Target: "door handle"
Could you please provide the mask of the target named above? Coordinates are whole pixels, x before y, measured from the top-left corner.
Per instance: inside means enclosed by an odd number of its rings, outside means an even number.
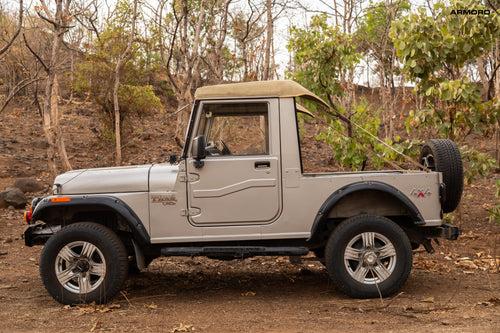
[[[259,169],[270,168],[270,161],[256,161],[254,164],[256,169]]]

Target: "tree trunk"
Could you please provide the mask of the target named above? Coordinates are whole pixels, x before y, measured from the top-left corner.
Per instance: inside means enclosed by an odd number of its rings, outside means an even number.
[[[496,39],[495,48],[495,63],[494,61],[495,66],[499,66],[500,64],[500,38],[498,38]],[[500,98],[500,74],[499,70],[497,70],[495,80],[495,96],[498,98]]]
[[[267,34],[266,35],[266,39],[265,52],[264,63],[263,80],[269,80],[270,76],[270,64],[271,48],[273,37],[273,28],[274,30],[272,11],[272,0],[266,0],[267,23],[266,30]]]
[[[499,168],[500,166],[500,120],[497,120],[496,127],[495,126],[496,142],[496,152],[497,168]],[[500,63],[500,39],[498,38],[497,37],[495,44],[495,50],[494,54],[495,58],[494,65],[499,67]],[[495,82],[494,88],[495,86],[494,96],[498,99],[500,99],[500,74],[499,70],[497,70],[495,78]]]
[[[113,99],[113,107],[115,139],[115,165],[121,165],[122,161],[121,140],[121,116],[119,102],[119,96],[118,96],[120,84],[120,79],[121,71],[132,48],[133,41],[135,37],[136,29],[137,12],[138,0],[134,0],[134,4],[132,16],[132,26],[128,38],[127,45],[123,53],[119,57],[116,64],[114,74]]]
[[[71,166],[66,150],[64,142],[63,135],[60,125],[59,101],[59,89],[58,78],[57,73],[54,78],[52,89],[51,99],[50,103],[52,126],[54,128],[55,136],[55,142],[57,151],[60,159],[63,165],[63,170],[70,170]]]
[[[57,73],[58,69],[59,53],[64,33],[67,29],[65,26],[62,0],[56,0],[56,11],[54,17],[56,24],[53,31],[53,35],[51,53],[49,66],[46,67],[47,77],[44,100],[42,111],[43,125],[44,132],[48,143],[47,153],[48,161],[48,168],[53,175],[57,174],[58,170],[57,165],[57,151],[62,161],[64,171],[71,169],[71,166],[66,151],[59,122],[60,118],[58,104],[58,98],[59,94]],[[67,7],[64,11],[68,11]]]
[[[114,121],[115,147],[115,164],[120,165],[122,161],[121,146],[121,130],[120,111],[118,93],[120,81],[121,57],[116,65],[115,72],[115,76],[113,92]]]
[[[178,108],[182,110],[177,113],[176,125],[175,132],[175,136],[174,138],[178,146],[181,148],[185,145],[184,136],[185,130],[187,126],[190,109],[185,105],[192,105],[194,97],[192,95],[189,89],[182,97],[178,99],[179,101]]]
[[[72,102],[73,98],[74,78],[74,53],[73,51],[69,51],[71,52],[70,61],[70,91],[69,102]]]
[[[479,56],[476,61],[481,82],[481,97],[483,101],[487,101],[489,98],[488,93],[489,95],[489,82],[485,67],[485,61],[484,56]]]

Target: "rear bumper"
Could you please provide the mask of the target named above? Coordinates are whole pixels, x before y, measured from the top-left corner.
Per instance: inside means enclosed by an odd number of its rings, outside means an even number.
[[[438,228],[440,231],[440,238],[444,238],[450,240],[457,240],[461,232],[459,228],[455,226],[453,226],[449,224],[443,224],[442,226]]]
[[[449,240],[457,240],[461,232],[459,228],[455,226],[446,223],[439,226],[433,227],[426,227],[422,228],[423,237],[432,239],[437,238],[441,238]]]
[[[30,247],[36,245],[42,245],[55,233],[60,230],[61,226],[50,226],[43,224],[36,224],[30,225],[25,229],[23,236],[25,243],[25,245]]]

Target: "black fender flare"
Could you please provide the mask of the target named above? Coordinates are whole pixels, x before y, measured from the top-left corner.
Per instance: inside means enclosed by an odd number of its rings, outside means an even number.
[[[92,206],[103,207],[111,210],[120,215],[130,228],[133,237],[140,245],[145,246],[150,245],[150,237],[144,225],[140,219],[130,207],[124,202],[118,198],[111,196],[100,195],[98,196],[81,196],[70,195],[64,196],[70,198],[70,201],[65,201],[53,202],[51,198],[57,198],[57,196],[46,197],[40,200],[34,208],[31,219],[34,223],[39,220],[44,221],[45,214],[51,209],[78,208],[88,206]]]
[[[415,225],[419,225],[426,224],[418,209],[412,201],[403,193],[396,188],[383,182],[373,181],[361,181],[344,186],[332,193],[321,206],[315,218],[311,231],[311,235],[307,241],[309,243],[315,243],[321,240],[321,234],[325,229],[329,213],[341,199],[350,194],[358,191],[369,190],[385,192],[391,195],[400,201],[407,209]]]

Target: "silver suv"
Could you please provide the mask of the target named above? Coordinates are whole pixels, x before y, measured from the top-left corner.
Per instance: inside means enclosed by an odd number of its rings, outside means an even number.
[[[45,244],[40,258],[40,274],[48,292],[60,303],[107,302],[120,290],[130,270],[141,270],[158,256],[202,256],[227,260],[270,255],[302,256],[312,250],[325,266],[331,278],[343,293],[360,298],[387,296],[399,290],[409,275],[412,264],[412,250],[422,245],[431,253],[431,238],[457,239],[459,232],[458,228],[442,223],[443,213],[454,211],[459,203],[463,186],[462,163],[456,145],[448,140],[432,140],[423,147],[420,162],[425,165],[422,170],[315,173],[304,173],[301,160],[297,113],[307,111],[296,103],[298,96],[328,107],[323,100],[293,81],[264,81],[210,86],[197,89],[185,140],[186,144],[179,162],[70,171],[56,177],[52,195],[34,199],[30,210],[25,215],[28,226],[24,236],[27,245]]]

